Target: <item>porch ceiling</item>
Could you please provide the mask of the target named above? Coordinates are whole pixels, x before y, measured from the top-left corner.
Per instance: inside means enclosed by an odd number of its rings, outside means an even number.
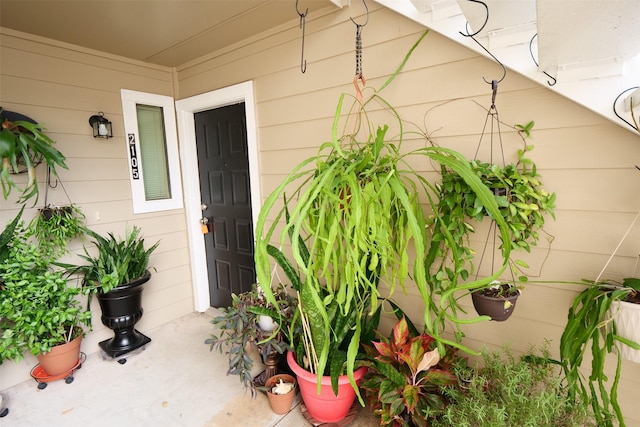
[[[84,47],[164,66],[178,66],[214,51],[230,46],[257,33],[271,29],[298,18],[294,0],[209,0],[205,1],[173,0],[0,0],[0,26]],[[301,12],[308,7],[310,13],[326,7],[338,7],[342,0],[305,0],[300,3]]]

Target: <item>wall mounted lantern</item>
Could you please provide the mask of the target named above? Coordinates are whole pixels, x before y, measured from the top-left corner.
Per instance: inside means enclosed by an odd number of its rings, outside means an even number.
[[[94,115],[89,118],[89,123],[93,129],[93,138],[103,138],[107,139],[113,136],[112,133],[112,124],[109,120],[105,118],[103,112],[99,112],[99,115]]]

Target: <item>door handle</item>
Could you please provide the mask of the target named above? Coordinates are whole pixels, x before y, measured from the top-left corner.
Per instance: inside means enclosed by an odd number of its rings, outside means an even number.
[[[208,207],[206,204],[202,203],[201,206],[201,211],[204,211],[209,208]]]

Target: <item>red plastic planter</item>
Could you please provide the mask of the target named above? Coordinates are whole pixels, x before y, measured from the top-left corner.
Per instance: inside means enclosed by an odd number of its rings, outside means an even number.
[[[309,372],[298,365],[292,352],[287,352],[287,359],[289,366],[296,375],[302,399],[306,407],[309,414],[316,420],[325,423],[334,423],[344,419],[347,415],[355,399],[356,395],[346,375],[339,377],[338,397],[334,393],[331,384],[331,378],[327,376],[322,377],[322,383],[320,395],[317,392],[317,375]],[[354,372],[356,382],[359,386],[361,380],[367,371],[367,367],[361,367]]]

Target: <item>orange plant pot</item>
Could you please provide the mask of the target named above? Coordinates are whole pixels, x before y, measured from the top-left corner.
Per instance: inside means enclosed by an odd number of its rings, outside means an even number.
[[[292,404],[296,393],[296,381],[293,376],[286,374],[276,374],[268,379],[265,384],[267,388],[267,395],[272,409],[275,413],[280,415],[288,413],[291,409]],[[293,388],[288,394],[276,394],[271,392],[271,389],[276,386],[281,378],[284,383],[293,383]]]
[[[49,376],[57,376],[70,371],[78,364],[79,359],[82,336],[80,336],[69,342],[53,347],[50,352],[38,355],[37,358],[41,366]]]

